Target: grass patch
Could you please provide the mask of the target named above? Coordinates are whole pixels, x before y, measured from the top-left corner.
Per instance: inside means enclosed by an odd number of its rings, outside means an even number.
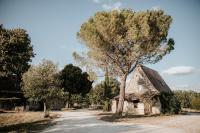
[[[5,113],[5,112],[0,114],[0,132],[4,132],[21,133],[29,133],[38,132],[48,127],[57,124],[54,122],[52,122],[52,119],[60,117],[56,114],[52,113],[50,113],[50,117],[46,118],[43,118],[43,112],[25,112],[15,113],[11,112]]]

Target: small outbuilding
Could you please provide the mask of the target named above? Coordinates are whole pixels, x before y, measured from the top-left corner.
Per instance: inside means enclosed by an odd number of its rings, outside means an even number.
[[[172,92],[169,87],[159,74],[158,72],[154,70],[140,64],[138,64],[135,69],[132,78],[129,83],[125,91],[125,96],[124,103],[123,112],[128,113],[130,113],[138,115],[147,115],[160,114],[162,109],[160,98],[159,98],[161,93],[172,93]],[[116,113],[117,105],[118,107],[119,96],[117,96],[112,99],[112,112]]]

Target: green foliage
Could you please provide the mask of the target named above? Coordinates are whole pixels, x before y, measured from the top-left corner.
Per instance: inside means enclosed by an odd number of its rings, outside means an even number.
[[[30,66],[28,63],[30,62],[32,57],[34,57],[33,48],[32,44],[31,46],[31,41],[29,36],[26,31],[27,30],[21,29],[7,29],[3,28],[3,25],[0,25],[0,68],[0,76],[6,76],[15,75],[20,76],[17,78],[21,78],[21,75],[26,71],[27,71]]]
[[[184,108],[199,109],[199,104],[198,104],[200,100],[200,93],[192,91],[187,91],[177,90],[179,91],[174,91],[174,93],[178,99],[181,103],[181,107]]]
[[[83,101],[83,96],[82,96],[79,94],[74,94],[72,95],[71,96],[71,102],[74,103],[82,103]]]
[[[85,97],[86,94],[91,90],[93,82],[89,80],[88,75],[86,72],[82,72],[82,70],[78,67],[74,66],[71,64],[68,65],[66,65],[62,71],[61,70],[60,75],[61,85],[65,92],[68,92],[68,107],[69,107],[75,103],[76,103],[77,100],[80,100],[83,99],[79,97]]]
[[[110,111],[111,105],[111,104],[109,100],[106,100],[105,102],[104,100],[103,111]]]
[[[76,52],[72,52],[74,53],[72,55],[77,64],[82,68],[86,69],[87,72],[89,76],[89,80],[92,81],[96,80],[97,79],[97,75],[94,69],[98,69],[94,67],[94,63],[90,60],[91,59],[86,57],[88,56],[82,56]]]
[[[102,84],[99,84],[95,85],[95,86],[90,92],[90,99],[91,103],[96,104],[102,105],[105,98],[104,95],[104,88]]]
[[[89,57],[95,60],[100,64],[111,67],[113,71],[114,71],[119,75],[126,73],[130,73],[132,68],[134,68],[133,64],[137,62],[144,63],[155,63],[161,59],[165,55],[174,49],[174,42],[172,38],[167,38],[170,25],[172,21],[171,16],[167,15],[161,10],[157,11],[151,10],[136,12],[129,10],[125,9],[120,11],[116,10],[111,11],[107,12],[103,11],[102,12],[98,12],[86,22],[82,24],[80,30],[77,34],[77,36],[89,49],[88,53]]]
[[[94,89],[92,89],[90,93],[90,97],[91,103],[97,104],[100,105],[104,105],[106,100],[107,101],[108,101],[119,94],[120,86],[119,88],[120,84],[116,79],[112,78],[110,78],[108,83],[105,83],[108,81],[103,81],[100,83],[96,85],[95,85]]]
[[[80,94],[72,94],[71,97],[70,102],[71,100],[71,104],[75,107],[74,105],[77,104],[76,106],[81,107],[79,108],[85,107],[89,107],[90,103],[89,98],[89,94],[88,94],[84,96],[83,96]]]
[[[31,66],[29,70],[25,73],[23,75],[23,88],[24,96],[28,98],[31,101],[40,101],[45,102],[49,99],[52,99],[57,97],[62,98],[63,98],[67,95],[66,94],[62,88],[61,90],[59,86],[60,84],[60,83],[58,79],[58,69],[56,65],[51,61],[47,60],[42,60],[44,61],[37,66]]]
[[[107,11],[109,12],[104,11],[98,12],[87,21],[82,24],[80,30],[77,34],[78,39],[88,47],[88,57],[95,61],[96,61],[97,66],[104,66],[109,69],[112,73],[121,78],[121,85],[120,98],[117,111],[118,114],[121,115],[123,111],[123,106],[126,80],[128,75],[133,71],[138,63],[155,63],[162,59],[165,55],[171,52],[174,48],[174,41],[172,38],[168,38],[168,31],[172,22],[171,16],[167,15],[161,10],[157,11],[151,10],[136,12],[130,9],[124,9],[119,11],[117,10]]]
[[[181,105],[177,98],[174,94],[170,93],[162,93],[160,97],[160,99],[162,107],[162,113],[167,114],[165,113],[174,114],[178,114],[181,110]]]
[[[92,83],[88,78],[88,74],[86,72],[82,72],[82,70],[78,67],[74,66],[71,64],[68,65],[67,64],[63,70],[62,70],[60,74],[60,78],[62,81],[61,86],[63,87],[65,91],[69,93],[69,95],[74,94],[80,94],[84,95],[88,93],[90,92],[88,91],[90,91],[92,87]]]
[[[200,97],[196,98],[198,97],[196,97],[192,99],[191,104],[191,108],[194,109],[200,110]]]

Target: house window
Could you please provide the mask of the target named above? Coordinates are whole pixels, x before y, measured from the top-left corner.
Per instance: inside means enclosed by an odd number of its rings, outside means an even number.
[[[142,91],[143,89],[143,85],[139,85],[139,91]]]
[[[134,108],[137,108],[138,107],[138,103],[134,103]]]

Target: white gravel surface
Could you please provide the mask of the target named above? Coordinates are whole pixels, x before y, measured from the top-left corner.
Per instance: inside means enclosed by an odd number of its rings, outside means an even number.
[[[143,123],[138,124],[121,122],[113,122],[115,123],[110,122],[106,122],[98,119],[98,117],[96,116],[94,111],[80,110],[79,111],[65,112],[58,112],[61,116],[60,118],[53,120],[56,121],[56,125],[51,126],[47,128],[42,132],[45,133],[185,133],[185,131],[181,129],[172,127],[166,127],[161,124],[159,125],[141,124]]]

